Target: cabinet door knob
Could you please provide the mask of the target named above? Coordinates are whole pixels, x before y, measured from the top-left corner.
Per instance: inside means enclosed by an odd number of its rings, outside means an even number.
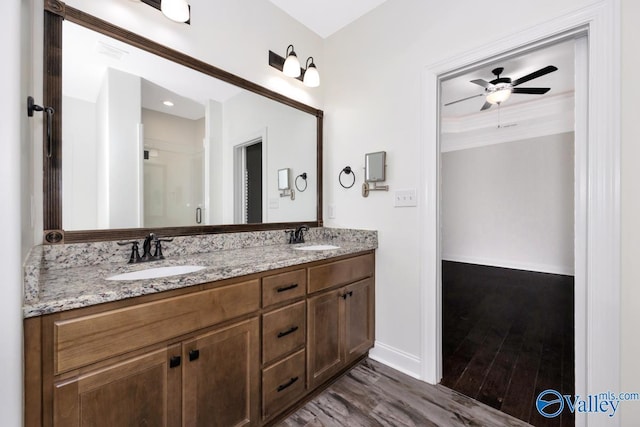
[[[292,327],[286,331],[280,332],[278,333],[277,338],[281,338],[294,332],[298,330],[299,328],[298,326],[294,326]]]
[[[349,291],[348,294],[349,297],[353,296],[353,291]]]
[[[288,382],[281,385],[277,387],[277,392],[280,392],[284,390],[289,387],[296,382],[299,378],[298,376],[291,378]]]
[[[180,366],[181,362],[181,357],[179,356],[174,356],[170,358],[169,365],[170,368],[174,368]]]
[[[192,361],[197,360],[199,357],[199,350],[195,349],[197,350],[191,350],[189,353],[189,360]]]
[[[339,296],[342,297],[345,301],[348,296],[348,293],[345,293]]]

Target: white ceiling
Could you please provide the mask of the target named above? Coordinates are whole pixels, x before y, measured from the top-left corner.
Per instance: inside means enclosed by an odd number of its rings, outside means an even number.
[[[269,0],[292,17],[323,38],[327,37],[349,24],[387,0],[324,0],[320,2],[312,0]]]

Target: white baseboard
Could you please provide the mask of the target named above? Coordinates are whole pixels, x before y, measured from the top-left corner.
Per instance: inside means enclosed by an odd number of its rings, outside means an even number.
[[[412,377],[421,380],[420,374],[421,370],[421,363],[420,358],[400,350],[377,341],[375,341],[375,347],[369,351],[369,357],[374,360],[384,364],[394,369]]]
[[[449,254],[442,253],[442,260],[490,266],[537,272],[546,273],[574,276],[574,270],[573,266],[552,265],[533,263],[520,262],[508,260],[499,260],[491,258],[473,257]]]

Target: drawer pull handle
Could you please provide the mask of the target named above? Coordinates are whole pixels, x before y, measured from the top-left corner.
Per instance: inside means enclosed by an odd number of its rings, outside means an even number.
[[[290,334],[298,330],[299,328],[298,326],[294,326],[289,329],[289,330],[281,332],[278,333],[277,338],[281,338]]]
[[[297,282],[296,284],[292,284],[287,286],[277,288],[276,291],[279,293],[284,292],[289,290],[294,289],[298,287],[298,286]]]
[[[179,356],[174,356],[170,358],[169,365],[170,368],[174,368],[180,366],[181,362],[181,357]]]
[[[192,361],[197,360],[199,357],[199,350],[191,350],[189,353],[189,360]]]
[[[284,390],[294,384],[299,378],[298,376],[291,378],[288,382],[277,387],[277,392],[280,392]]]

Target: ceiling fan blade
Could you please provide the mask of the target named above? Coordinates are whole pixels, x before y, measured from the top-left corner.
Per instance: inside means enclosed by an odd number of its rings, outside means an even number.
[[[470,99],[475,98],[480,96],[484,96],[484,94],[480,93],[482,94],[479,94],[456,100],[457,101],[454,101],[444,104],[444,106],[448,106],[454,104]]]
[[[488,103],[490,102],[485,102],[480,111],[483,111],[488,109],[494,104]]]
[[[511,93],[520,94],[530,94],[541,95],[546,93],[551,89],[549,88],[513,88]]]
[[[485,80],[481,79],[474,79],[476,80],[471,80],[471,82],[481,86],[485,88],[488,88],[492,86],[491,83]]]
[[[511,82],[513,87],[518,86],[518,85],[534,79],[550,73],[555,71],[559,68],[550,65],[534,72],[524,76]]]

